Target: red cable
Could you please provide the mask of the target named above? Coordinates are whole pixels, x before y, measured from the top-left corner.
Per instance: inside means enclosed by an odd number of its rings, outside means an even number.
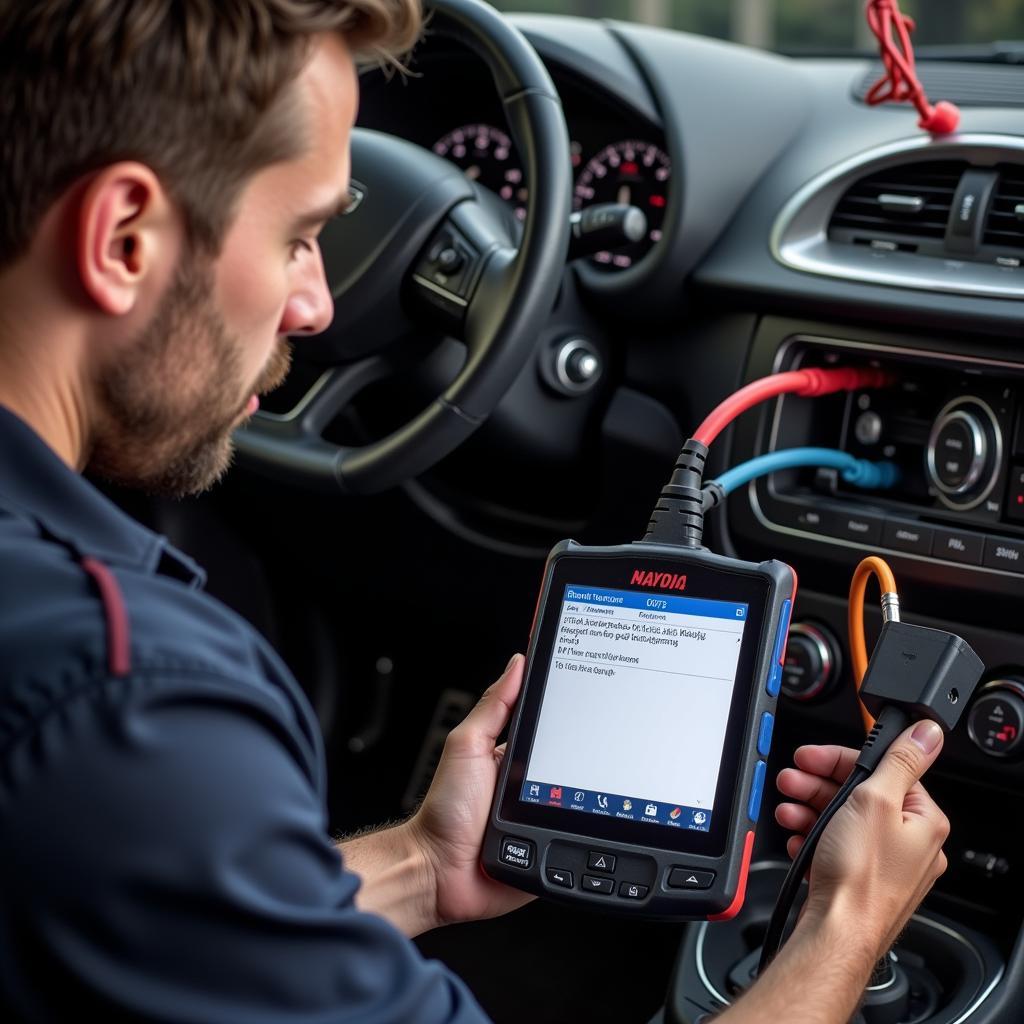
[[[947,101],[941,101],[933,107],[929,102],[922,86],[916,75],[914,54],[910,36],[915,27],[915,21],[900,11],[897,0],[868,0],[866,10],[868,25],[879,41],[881,57],[886,73],[867,93],[865,100],[870,106],[890,101],[894,102],[911,101],[920,114],[919,127],[934,134],[946,134],[956,130],[960,117],[959,108]]]
[[[891,378],[881,370],[845,368],[827,369],[810,368],[775,374],[755,381],[745,386],[726,399],[707,416],[693,435],[693,439],[709,446],[725,427],[743,412],[767,399],[789,393],[807,397],[824,395],[843,390],[854,390],[883,386],[891,382]]]

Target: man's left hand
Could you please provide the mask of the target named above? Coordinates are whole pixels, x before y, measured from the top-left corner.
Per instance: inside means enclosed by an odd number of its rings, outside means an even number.
[[[436,880],[436,924],[491,918],[514,910],[534,898],[487,877],[480,867],[480,851],[504,749],[496,745],[497,737],[507,724],[522,683],[524,658],[516,654],[499,680],[488,688],[466,718],[448,736],[441,761],[421,808],[406,825],[426,853]]]

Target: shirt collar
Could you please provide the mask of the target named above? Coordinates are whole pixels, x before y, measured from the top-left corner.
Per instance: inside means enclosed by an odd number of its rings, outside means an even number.
[[[195,587],[203,586],[206,574],[192,559],[172,546],[166,538],[147,529],[130,517],[87,481],[68,467],[28,425],[4,407],[0,406],[0,505],[15,514],[31,518],[55,538],[82,555],[91,556],[106,563],[134,569],[150,574],[159,573],[180,579]]]

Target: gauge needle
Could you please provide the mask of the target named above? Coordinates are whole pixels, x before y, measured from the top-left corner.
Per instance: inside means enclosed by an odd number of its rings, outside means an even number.
[[[631,190],[629,186],[624,184],[619,188],[617,196],[617,203],[624,205],[631,205]]]

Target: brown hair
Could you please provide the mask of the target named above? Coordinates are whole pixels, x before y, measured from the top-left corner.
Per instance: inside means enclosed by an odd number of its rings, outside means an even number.
[[[256,170],[300,153],[303,141],[289,114],[289,86],[302,70],[314,35],[339,32],[358,59],[394,60],[413,46],[421,26],[419,0],[0,0],[0,268],[25,253],[44,214],[69,186],[92,171],[123,159],[137,160],[153,168],[182,210],[192,243],[214,253],[220,245],[242,186]]]

